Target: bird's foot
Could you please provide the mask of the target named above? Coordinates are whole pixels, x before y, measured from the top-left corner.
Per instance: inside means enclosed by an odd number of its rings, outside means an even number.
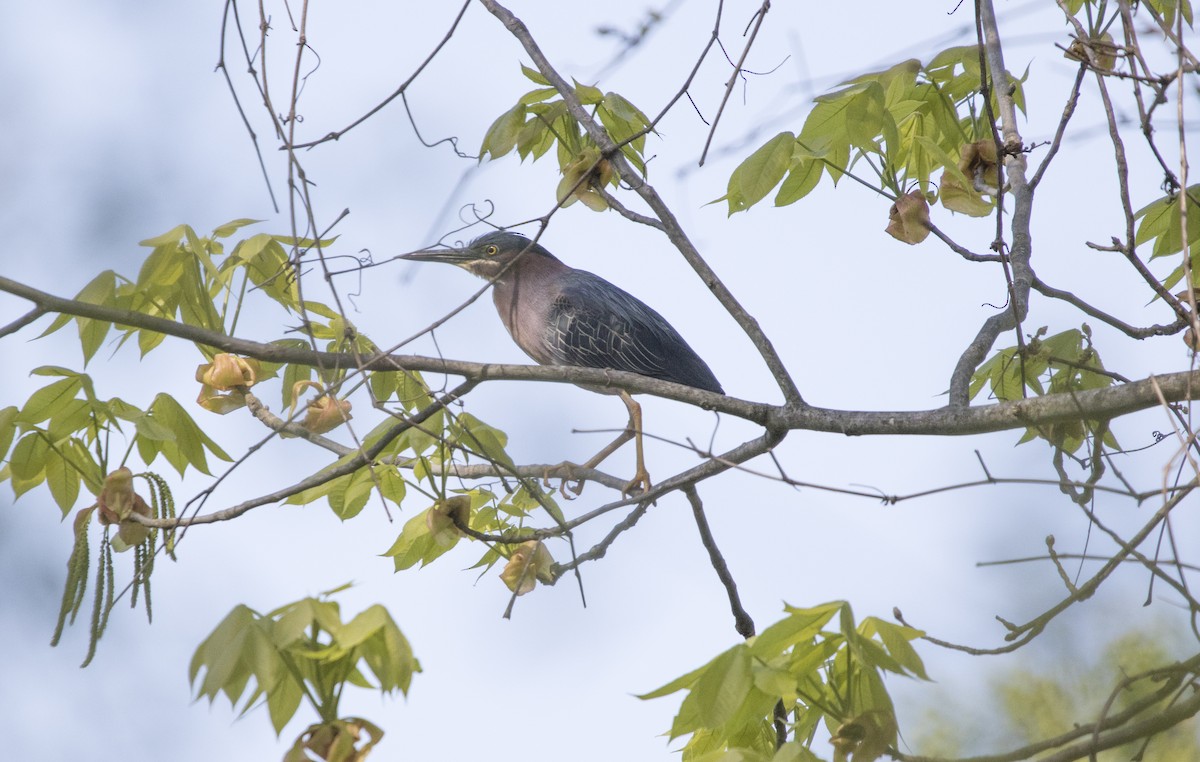
[[[649,491],[652,485],[650,480],[650,476],[644,467],[640,467],[635,474],[632,480],[626,483],[621,492],[623,498],[643,494]]]
[[[585,483],[585,478],[575,479],[573,472],[574,464],[564,460],[555,470],[564,473],[556,491],[551,481],[550,470],[548,466],[543,472],[543,486],[552,492],[557,491],[565,500],[573,500],[581,494]]]

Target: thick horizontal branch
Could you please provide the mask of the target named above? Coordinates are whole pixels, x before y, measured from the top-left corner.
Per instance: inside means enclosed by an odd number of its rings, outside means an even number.
[[[655,395],[746,419],[774,431],[807,430],[856,435],[970,435],[1080,419],[1105,420],[1160,405],[1155,386],[1167,402],[1187,401],[1200,386],[1200,371],[1177,372],[1112,387],[985,405],[912,411],[850,411],[803,405],[775,405],[722,395],[633,373],[576,367],[480,363],[412,355],[357,356],[247,340],[160,317],[57,297],[0,275],[0,290],[25,298],[44,311],[101,320],[127,327],[156,331],[205,346],[268,362],[372,371],[420,371],[456,375],[472,382],[507,380],[581,384]]]
[[[1168,403],[1191,399],[1200,387],[1200,371],[1184,371],[1149,378],[1126,384],[1074,393],[1065,393],[966,408],[946,407],[921,411],[888,412],[835,410],[810,407],[793,411],[771,406],[768,425],[785,428],[841,433],[849,435],[970,435],[1082,419],[1107,420],[1160,405],[1155,389],[1156,384]]]

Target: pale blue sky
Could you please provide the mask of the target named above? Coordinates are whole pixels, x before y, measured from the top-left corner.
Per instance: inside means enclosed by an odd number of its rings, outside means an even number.
[[[590,606],[582,609],[573,583],[521,598],[512,622],[499,619],[509,595],[497,578],[463,571],[483,551],[464,547],[427,569],[395,575],[383,553],[410,514],[389,525],[376,504],[343,525],[324,506],[260,508],[235,522],[189,532],[178,564],[161,563],[154,579],[155,623],[119,607],[93,666],[79,671],[87,634],[77,625],[56,650],[48,646],[72,536],[47,496],[34,492],[13,505],[0,496],[0,650],[10,658],[0,690],[6,748],[13,759],[261,760],[283,755],[261,710],[237,722],[227,705],[191,705],[185,670],[193,649],[237,602],[262,610],[354,580],[359,584],[339,597],[347,614],[378,601],[388,606],[425,666],[407,700],[348,693],[342,711],[371,718],[388,731],[380,758],[542,760],[668,759],[664,737],[679,697],[644,703],[632,698],[702,663],[737,640],[726,605],[681,495],[666,498],[584,575]],[[728,220],[717,199],[736,161],[778,130],[799,128],[807,97],[846,76],[966,41],[970,7],[873,1],[856,4],[853,21],[840,4],[774,4],[747,66],[756,72],[731,97],[709,163],[695,167],[706,128],[683,101],[650,140],[651,177],[709,261],[772,337],[810,403],[844,409],[918,409],[940,406],[954,360],[1005,293],[998,268],[964,262],[933,239],[911,248],[884,235],[888,203],[855,186],[824,187],[797,206],[757,208]],[[145,252],[135,242],[186,222],[203,231],[237,217],[263,218],[263,230],[286,232],[286,216],[273,213],[245,130],[217,72],[219,4],[65,3],[12,6],[0,31],[5,106],[0,115],[0,221],[8,251],[0,271],[58,294],[71,295],[102,268],[133,274]],[[1084,544],[1087,523],[1051,489],[994,488],[945,494],[892,507],[732,474],[701,489],[714,530],[760,629],[779,618],[781,607],[848,598],[859,616],[889,616],[893,605],[940,637],[984,646],[1000,643],[995,614],[1021,621],[1062,595],[1050,566],[975,568],[975,561],[1038,554],[1048,533],[1073,550]],[[350,208],[335,254],[369,249],[377,260],[428,244],[454,227],[459,206],[492,200],[499,224],[541,215],[552,205],[557,169],[507,158],[474,170],[445,146],[422,148],[397,102],[340,141],[303,154],[321,221]],[[562,259],[603,275],[646,300],[676,324],[735,397],[778,399],[754,350],[661,236],[576,205],[557,216],[542,242]],[[311,138],[346,125],[407,77],[457,11],[448,4],[364,4],[313,7],[308,36],[322,62],[305,87],[302,131]],[[1080,199],[1080,192],[1111,187],[1111,150],[1096,132],[1097,103],[1084,98],[1072,143],[1041,192],[1034,263],[1047,281],[1076,289],[1139,324],[1161,318],[1142,291],[1121,290],[1123,265],[1082,245],[1120,232],[1112,197]],[[1016,432],[947,440],[859,438],[796,432],[777,453],[792,478],[836,486],[863,485],[898,494],[980,477],[976,449],[997,475],[1052,476],[1041,445],[1015,446]],[[481,6],[472,6],[455,38],[408,94],[425,137],[457,136],[473,152],[489,122],[529,87],[518,66],[528,58]],[[618,401],[565,385],[488,384],[470,396],[469,410],[509,433],[517,461],[583,460],[608,438],[571,429],[613,429],[626,421]],[[473,293],[479,282],[452,268],[391,264],[365,277],[352,320],[381,345],[406,337]],[[1027,143],[1051,136],[1074,68],[1053,46],[1067,34],[1053,12],[1014,2],[999,4],[1011,70],[1030,69]],[[711,27],[715,3],[682,2],[646,46],[599,82],[654,114],[677,88]],[[595,25],[633,26],[643,5],[565,14],[561,4],[514,4],[559,71],[589,83],[612,56],[612,40],[595,35]],[[187,348],[156,352],[144,366],[129,349],[103,349],[90,366],[105,395],[148,403],[150,378],[190,404],[197,353]],[[293,482],[325,459],[293,439],[274,443],[214,496],[217,506]],[[437,332],[441,353],[463,359],[522,362],[485,298]],[[31,343],[29,330],[3,341],[2,404],[20,403],[36,383],[23,374],[33,364],[81,365],[67,336]],[[935,702],[974,697],[972,660],[922,647],[940,693],[895,683],[910,719]],[[1096,328],[1106,363],[1133,377],[1187,366],[1178,338],[1125,345]],[[1139,608],[1146,575],[1132,572],[1061,625],[1070,634],[1115,609],[1132,625],[1160,614]],[[667,400],[645,399],[647,431],[673,440],[710,438],[714,416]],[[231,65],[281,194],[284,167],[239,64]],[[218,419],[192,408],[232,453],[262,434],[245,415]],[[714,55],[691,89],[697,106],[711,121],[729,68]],[[995,226],[944,214],[937,223],[974,251],[986,250]],[[1135,448],[1168,424],[1153,410],[1118,423],[1121,444]],[[1037,299],[1029,325],[1064,330],[1081,322],[1069,309]],[[723,38],[734,56],[755,2],[727,2]],[[1165,453],[1129,457],[1125,472],[1142,488],[1159,483]],[[650,444],[650,471],[664,474],[692,462],[678,447]],[[283,69],[291,49],[281,6],[276,9],[271,65]],[[1118,527],[1140,523],[1148,511],[1116,500],[1101,507]],[[729,418],[717,430],[718,445],[730,446],[754,431]],[[586,512],[605,497],[594,487],[564,510]],[[272,339],[280,327],[263,315],[249,335]],[[0,297],[0,324],[24,311],[14,299]],[[1158,180],[1146,173],[1135,206],[1152,199]],[[289,741],[313,718],[302,709],[283,737]],[[596,526],[576,540],[584,547],[608,529]],[[189,480],[180,497],[204,486]],[[427,338],[414,351],[435,352]]]

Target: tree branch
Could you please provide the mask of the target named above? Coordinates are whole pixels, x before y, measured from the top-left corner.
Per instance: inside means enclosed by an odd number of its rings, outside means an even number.
[[[150,519],[135,513],[130,517],[144,525],[157,528],[171,528],[231,520],[254,508],[281,501],[301,492],[324,484],[336,478],[350,474],[371,462],[397,437],[405,431],[420,423],[466,394],[477,384],[473,381],[467,381],[440,397],[410,418],[401,421],[388,428],[371,446],[357,451],[356,455],[330,467],[322,470],[288,487],[245,501],[229,508],[188,519]]]
[[[745,640],[755,636],[755,624],[741,602],[736,583],[721,552],[717,546],[703,509],[703,504],[694,485],[690,485],[682,489],[691,505],[695,521],[702,543],[708,554],[713,568],[726,592],[734,619],[735,629]]]
[[[977,0],[982,39],[992,91],[999,107],[1001,137],[998,141],[998,160],[1007,174],[1007,186],[1013,197],[1014,205],[1010,229],[1012,241],[1007,258],[1012,268],[1008,308],[987,319],[972,342],[960,357],[951,377],[949,399],[951,406],[965,406],[969,404],[968,391],[971,377],[1001,333],[1018,327],[1027,315],[1029,292],[1034,275],[1031,267],[1032,241],[1030,232],[1033,192],[1025,177],[1026,163],[1022,139],[1017,128],[1016,111],[1003,54],[992,0]],[[1005,182],[998,193],[1003,194]]]
[[[1038,762],[1070,762],[1100,751],[1154,735],[1186,720],[1200,712],[1200,691],[1195,691],[1190,698],[1135,722],[1136,718],[1172,696],[1178,689],[1178,682],[1165,686],[1132,704],[1124,711],[1107,717],[1095,723],[1080,725],[1065,733],[1006,753],[973,757],[955,760],[944,758],[905,754],[891,749],[888,754],[901,762],[1021,762],[1043,752],[1058,748],[1056,753],[1038,758]],[[1179,671],[1195,670],[1196,658],[1179,665]],[[1069,747],[1065,745],[1085,736],[1092,736],[1089,740]]]
[[[772,431],[809,430],[852,435],[963,435],[999,431],[1086,418],[1109,419],[1159,405],[1153,384],[1158,385],[1166,402],[1189,400],[1193,389],[1200,385],[1200,369],[1155,376],[1129,384],[1079,392],[1069,395],[1050,395],[988,405],[912,411],[849,411],[808,406],[776,405],[739,399],[633,373],[577,367],[479,363],[413,355],[380,355],[368,357],[251,341],[152,315],[60,298],[0,275],[0,290],[28,299],[46,311],[102,320],[124,326],[160,332],[216,349],[269,362],[381,372],[406,370],[460,375],[474,384],[497,380],[536,381],[577,384],[649,394],[732,415],[761,425]]]
[[[994,648],[974,648],[956,644],[927,635],[923,639],[941,647],[974,655],[992,655],[1006,653],[1017,650],[1030,642],[1057,616],[1075,604],[1090,598],[1104,581],[1116,571],[1137,546],[1144,542],[1159,524],[1165,521],[1171,510],[1195,490],[1198,482],[1193,480],[1165,501],[1161,507],[1139,531],[1127,542],[1121,543],[1121,549],[1116,553],[1085,583],[1077,586],[1066,596],[1053,606],[1024,624],[1017,625],[996,617],[1008,630],[1005,638],[1007,645]],[[893,613],[901,623],[910,626],[897,608]]]

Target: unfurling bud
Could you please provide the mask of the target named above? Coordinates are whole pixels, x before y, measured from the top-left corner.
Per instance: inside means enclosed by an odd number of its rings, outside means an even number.
[[[209,385],[202,385],[202,389],[197,398],[197,402],[202,408],[220,415],[224,415],[245,406],[245,392],[238,390],[234,390],[227,392],[222,392]]]
[[[588,148],[577,154],[573,160],[562,168],[563,178],[557,187],[557,197],[563,208],[572,205],[576,200],[581,201],[593,211],[605,211],[608,207],[607,200],[596,190],[609,184],[613,179],[614,171],[610,162],[606,159],[601,158],[598,149]]]
[[[364,762],[372,749],[382,739],[383,731],[374,724],[360,718],[346,718],[309,726],[296,740],[292,747],[283,758],[283,762],[310,762],[313,758],[329,762]]]
[[[870,710],[858,716],[850,719],[837,728],[829,742],[835,749],[834,760],[845,760],[850,757],[856,762],[873,762],[885,754],[888,748],[895,740],[897,733],[895,720],[890,714],[880,710]]]
[[[919,243],[928,238],[930,221],[928,203],[923,193],[918,190],[914,190],[907,194],[900,196],[890,208],[888,224],[885,231],[895,238],[911,245]]]
[[[308,404],[305,417],[302,426],[313,434],[322,434],[328,432],[352,419],[350,412],[352,406],[349,400],[338,400],[324,393]]]
[[[128,518],[120,522],[118,530],[118,535],[125,545],[131,547],[145,541],[151,529],[132,518]],[[150,507],[141,496],[135,494],[133,513],[149,518],[152,514]]]
[[[469,525],[471,499],[469,495],[456,495],[443,500],[438,501],[426,512],[426,524],[435,543],[442,547],[450,547],[454,545],[462,534],[458,527]]]
[[[123,550],[145,541],[150,529],[130,517],[135,514],[148,518],[152,516],[152,510],[142,497],[133,490],[133,473],[126,467],[122,467],[108,475],[97,499],[100,523],[105,525],[118,524],[118,535],[123,546],[113,545],[118,550]]]
[[[249,387],[257,383],[260,367],[257,361],[251,358],[244,358],[228,353],[216,354],[211,363],[198,366],[196,373],[196,380],[219,391],[228,391],[238,387]]]
[[[515,548],[500,576],[507,587],[517,595],[523,595],[533,590],[538,580],[549,582],[553,581],[552,566],[554,562],[549,552],[541,541],[530,540]]]
[[[339,400],[329,395],[321,383],[310,380],[302,380],[294,383],[292,387],[292,401],[289,413],[289,418],[293,416],[301,396],[306,389],[311,388],[318,392],[318,396],[307,404],[305,418],[300,424],[312,434],[323,434],[352,419],[350,412],[352,405],[348,400]]]
[[[961,146],[957,168],[966,178],[971,187],[965,187],[959,175],[949,170],[944,171],[940,181],[939,196],[941,204],[952,211],[978,217],[987,216],[993,211],[993,204],[982,197],[984,193],[993,196],[999,195],[996,145],[993,140],[983,140]]]
[[[97,500],[100,513],[100,520],[102,524],[114,524],[126,519],[132,513],[137,496],[133,488],[133,475],[130,469],[126,467],[122,467],[107,475]]]
[[[994,196],[999,193],[998,182],[997,153],[995,141],[990,139],[986,139],[962,146],[958,166],[959,170],[973,182],[974,190]]]
[[[1097,70],[1106,71],[1111,71],[1114,67],[1117,55],[1122,49],[1115,45],[1112,35],[1107,31],[1098,37],[1085,40],[1075,39],[1064,52],[1064,57],[1087,63]],[[1089,49],[1092,53],[1089,59]]]
[[[197,402],[202,408],[223,415],[245,406],[245,390],[257,383],[260,372],[260,367],[257,361],[251,358],[243,358],[227,353],[216,354],[211,363],[198,366],[195,377],[203,386],[197,398]]]

